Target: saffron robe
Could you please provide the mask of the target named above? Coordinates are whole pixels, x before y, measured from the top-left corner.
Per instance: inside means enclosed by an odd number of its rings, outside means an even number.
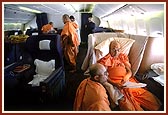
[[[47,24],[43,26],[41,30],[42,30],[43,33],[47,33],[51,30],[53,30],[53,26],[49,24]]]
[[[102,84],[99,83],[94,81],[90,80],[90,78],[86,78],[88,79],[84,79],[80,84],[76,92],[76,96],[75,98],[74,105],[73,109],[76,111],[111,111],[110,106],[109,99],[108,101],[108,96],[105,89]]]
[[[148,91],[144,88],[123,88],[119,90],[123,93],[124,97],[124,100],[119,102],[119,105],[121,110],[136,111],[150,110],[153,111],[158,110],[161,105],[161,104],[157,97],[155,97],[152,93]],[[125,63],[127,63],[129,62],[128,57],[127,55],[121,53],[117,56],[119,57],[113,57],[109,54],[108,54],[104,57],[102,59],[98,60],[98,63],[100,63],[107,67],[108,68],[107,70],[109,74],[109,80],[114,83],[117,84],[121,84],[122,81],[126,74]],[[136,78],[132,76],[129,80],[131,82],[139,82],[135,79]]]
[[[79,45],[81,41],[80,33],[80,30],[78,25],[76,21],[72,22],[72,23],[76,30],[78,37]]]
[[[70,65],[75,68],[76,66],[76,61],[78,50],[79,43],[77,34],[73,24],[72,23],[72,22],[67,21],[65,24],[61,33],[61,43],[62,45],[65,58]]]

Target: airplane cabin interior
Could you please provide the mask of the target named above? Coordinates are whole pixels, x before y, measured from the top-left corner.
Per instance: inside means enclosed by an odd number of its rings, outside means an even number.
[[[117,40],[121,45],[121,51],[128,56],[131,66],[132,76],[140,83],[146,84],[145,88],[160,100],[161,104],[160,108],[156,111],[165,112],[166,108],[166,70],[166,54],[165,56],[166,48],[166,10],[165,12],[166,6],[164,2],[160,2],[156,3],[152,2],[142,3],[137,2],[133,3],[125,2],[127,3],[103,2],[88,2],[84,3],[78,2],[74,3],[52,2],[38,2],[32,3],[28,2],[24,3],[16,2],[2,2],[2,9],[3,23],[2,28],[2,74],[2,108],[3,112],[13,112],[17,111],[21,112],[28,111],[56,111],[74,111],[74,102],[78,87],[83,80],[90,77],[89,71],[89,67],[97,62],[109,53],[109,45],[112,40]],[[74,16],[79,28],[78,33],[79,43],[76,64],[76,72],[71,72],[71,66],[69,66],[63,51],[64,50],[61,43],[64,24],[62,17],[65,14]],[[53,27],[57,32],[43,34],[41,28],[48,23],[53,21]],[[92,17],[95,27],[91,33],[87,33],[85,27],[89,17]],[[111,112],[115,111],[120,112],[120,107],[111,108]]]

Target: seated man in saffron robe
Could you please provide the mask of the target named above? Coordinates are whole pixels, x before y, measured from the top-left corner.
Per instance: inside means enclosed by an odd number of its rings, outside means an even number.
[[[110,103],[108,99],[108,94],[107,96],[106,90],[103,86],[102,84],[106,82],[107,82],[107,74],[108,76],[106,69],[102,64],[97,63],[92,65],[91,65],[90,69],[89,67],[91,77],[84,79],[80,84],[76,92],[76,95],[74,103],[74,110],[77,111],[111,111],[110,107]]]
[[[119,106],[121,110],[130,111],[141,111],[148,110],[155,111],[159,109],[161,105],[161,104],[157,97],[156,97],[151,93],[144,88],[141,88],[145,86],[144,85],[139,83],[138,82],[132,75],[131,69],[131,65],[129,62],[128,56],[120,52],[119,53],[120,48],[120,44],[116,41],[115,40],[111,42],[109,48],[109,53],[104,57],[97,61],[100,63],[104,65],[106,67],[109,74],[108,78],[108,82],[119,89],[124,96],[119,102]],[[137,82],[137,86],[136,84]]]
[[[43,33],[57,33],[57,32],[53,27],[53,22],[49,22],[49,23],[43,26],[41,30]]]
[[[64,56],[69,65],[71,70],[69,71],[73,72],[76,71],[76,61],[78,50],[79,42],[77,33],[75,28],[69,17],[70,16],[66,14],[65,13],[62,17],[64,25],[63,29],[61,33],[61,42],[63,49]]]

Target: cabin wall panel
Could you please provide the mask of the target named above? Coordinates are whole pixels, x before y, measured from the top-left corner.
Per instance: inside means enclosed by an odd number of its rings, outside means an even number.
[[[146,27],[145,20],[143,19],[137,19],[136,24],[137,22],[137,34],[140,35],[147,35],[146,31]]]
[[[149,36],[148,41],[146,45],[146,48],[144,52],[144,54],[140,67],[138,71],[138,73],[143,74],[146,70],[150,69],[151,64],[156,63],[163,63],[164,61],[164,38],[156,38],[150,37]]]

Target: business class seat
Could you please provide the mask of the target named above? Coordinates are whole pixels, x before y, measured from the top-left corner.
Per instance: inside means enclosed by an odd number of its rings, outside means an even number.
[[[24,55],[22,60],[12,65],[5,68],[4,71],[4,75],[5,95],[6,99],[5,99],[7,103],[12,103],[7,100],[11,97],[10,96],[14,95],[15,99],[19,100],[20,94],[27,93],[22,98],[25,100],[32,100],[28,98],[33,98],[35,102],[42,103],[56,103],[62,96],[64,91],[65,83],[65,76],[63,59],[60,39],[60,35],[56,34],[48,34],[46,35],[38,35],[30,36],[27,40],[25,46],[25,50]],[[33,75],[37,75],[40,70],[43,74],[45,70],[46,71],[51,73],[44,79],[37,84],[39,85],[34,85],[30,84],[31,80],[32,80],[36,77]],[[20,67],[23,67],[28,66],[27,68],[28,69],[15,71],[16,70]],[[49,62],[53,62],[53,65],[49,64]],[[51,68],[52,70],[51,72],[48,68]],[[10,100],[13,101],[14,98]],[[52,66],[54,67],[52,68],[50,67]],[[13,102],[14,104],[17,102]]]

